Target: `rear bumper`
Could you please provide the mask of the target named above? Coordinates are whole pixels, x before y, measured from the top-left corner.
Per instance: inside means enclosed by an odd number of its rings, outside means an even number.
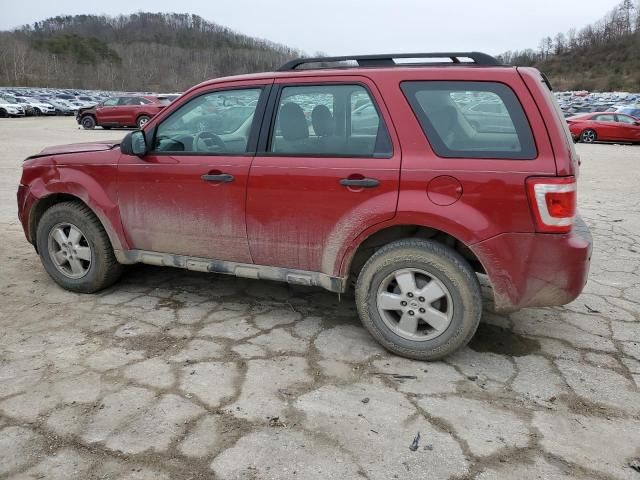
[[[592,239],[589,229],[582,219],[578,217],[571,232],[567,234],[522,233],[502,234],[474,245],[472,249],[484,266],[493,288],[496,310],[501,311],[515,310],[526,307],[545,307],[563,305],[572,301],[582,292],[588,277],[592,248]]]

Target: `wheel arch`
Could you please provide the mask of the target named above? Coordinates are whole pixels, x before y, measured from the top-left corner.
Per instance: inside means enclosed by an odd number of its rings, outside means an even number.
[[[487,273],[483,263],[473,250],[464,242],[455,236],[443,230],[425,225],[408,224],[390,225],[369,232],[356,243],[345,255],[342,262],[341,271],[341,276],[347,276],[349,281],[356,277],[368,259],[381,247],[397,240],[412,238],[418,238],[434,240],[448,246],[459,253],[471,266],[476,273]]]
[[[89,209],[97,218],[105,230],[114,250],[122,249],[122,245],[119,238],[107,216],[77,195],[65,192],[55,192],[47,195],[36,200],[29,210],[28,229],[29,240],[37,250],[37,243],[36,234],[39,222],[46,211],[54,205],[70,201],[80,203]]]

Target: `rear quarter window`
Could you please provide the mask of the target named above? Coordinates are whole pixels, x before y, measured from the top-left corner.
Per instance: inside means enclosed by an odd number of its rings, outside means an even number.
[[[429,81],[410,81],[401,83],[401,88],[435,153],[439,156],[449,158],[481,158],[531,160],[537,157],[537,152],[530,126],[522,107],[514,92],[505,84],[490,82]]]

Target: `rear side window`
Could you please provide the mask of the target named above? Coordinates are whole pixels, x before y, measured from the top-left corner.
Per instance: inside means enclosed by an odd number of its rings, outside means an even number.
[[[449,158],[534,159],[538,155],[530,126],[521,105],[513,91],[504,84],[488,82],[429,81],[402,82],[401,87],[435,153],[439,156]]]
[[[270,153],[281,155],[335,157],[370,157],[387,158],[392,155],[392,146],[386,127],[370,94],[363,86],[354,84],[287,86],[283,88],[278,105],[275,126],[272,130]]]

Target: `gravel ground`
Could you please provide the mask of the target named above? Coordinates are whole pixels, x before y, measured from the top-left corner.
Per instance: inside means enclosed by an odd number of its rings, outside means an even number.
[[[71,118],[0,119],[0,257],[3,261],[0,278],[0,478],[103,479],[445,479],[640,479],[640,473],[630,466],[640,454],[640,147],[609,145],[578,145],[583,162],[580,186],[580,211],[593,231],[595,246],[590,280],[583,295],[563,308],[529,309],[508,315],[494,314],[488,304],[478,333],[471,345],[440,363],[422,363],[398,358],[382,350],[360,326],[352,302],[320,290],[145,266],[132,266],[119,284],[97,295],[77,295],[58,288],[45,273],[32,247],[26,242],[16,217],[15,194],[22,159],[47,145],[116,138],[126,131],[81,131]],[[418,431],[420,435],[416,451],[408,449]]]

